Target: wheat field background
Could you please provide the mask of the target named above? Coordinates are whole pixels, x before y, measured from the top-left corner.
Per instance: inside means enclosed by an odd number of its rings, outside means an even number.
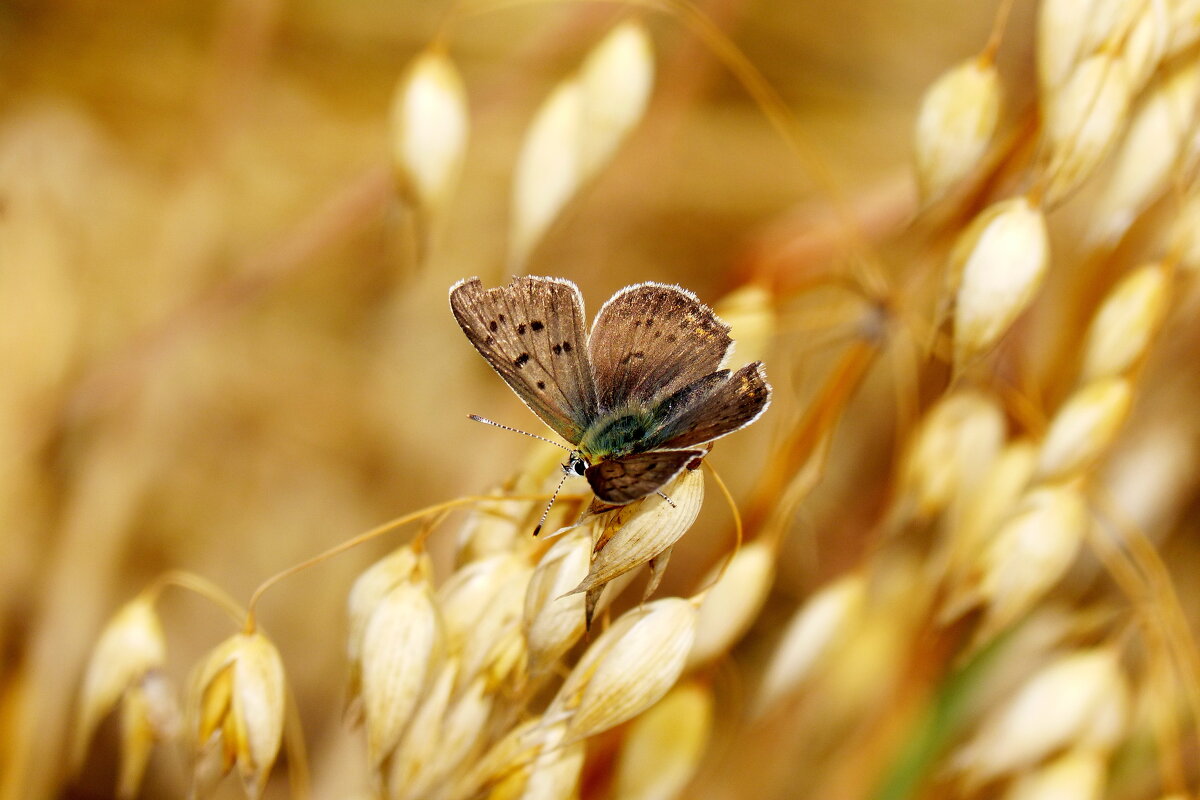
[[[677,668],[663,686],[677,702],[588,734],[566,784],[538,788],[522,760],[455,796],[446,777],[423,796],[631,798],[1154,798],[1195,796],[1200,742],[1196,504],[1200,387],[1193,190],[1196,81],[1179,90],[1185,123],[1143,149],[1175,152],[1172,167],[1143,199],[1112,211],[1122,144],[1162,80],[1196,66],[1199,13],[1185,0],[1074,2],[1076,26],[1050,27],[1039,4],[928,0],[471,3],[424,0],[265,0],[113,2],[14,0],[0,9],[0,799],[115,796],[123,758],[119,722],[104,718],[76,765],[85,672],[100,633],[121,606],[173,570],[202,577],[243,605],[263,580],[360,533],[421,508],[497,490],[544,495],[553,485],[556,453],[466,419],[471,412],[543,434],[544,428],[468,345],[446,305],[447,288],[468,275],[498,286],[515,270],[578,282],[591,315],[618,288],[644,280],[682,284],[734,323],[735,367],[761,356],[775,390],[771,410],[753,426],[719,443],[707,460],[730,487],[750,544],[767,542],[765,571],[729,592],[748,604],[709,657]],[[476,507],[467,503],[430,526],[397,529],[277,583],[255,607],[259,628],[279,650],[304,755],[289,738],[278,763],[262,765],[266,797],[367,798],[389,792],[347,708],[347,598],[357,575],[423,529],[436,590],[480,555]],[[653,90],[611,159],[579,185],[525,259],[512,262],[513,176],[531,118],[613,27],[634,21],[652,43]],[[429,214],[397,178],[391,103],[407,67],[436,40],[461,75],[469,117],[468,145],[450,200]],[[1013,306],[996,339],[963,356],[954,250],[992,203],[1026,196],[1049,228],[1049,264],[1035,285],[994,291]],[[948,69],[984,51],[991,41],[1004,98],[984,156],[953,192],[922,198],[913,166],[914,131],[925,90]],[[1095,54],[1131,65],[1142,14],[1155,34],[1095,160],[1077,180],[1047,153],[1087,148],[1095,96],[1055,141],[1037,66],[1078,35],[1091,38],[1065,69]],[[554,687],[616,618],[639,610],[645,570],[534,692],[517,665],[487,685],[497,703],[459,772],[468,773],[517,721],[544,714]],[[156,598],[172,692],[237,627],[211,599],[174,587]],[[699,517],[676,546],[654,598],[699,598],[710,570],[735,549],[735,518],[711,481]],[[186,797],[193,768],[186,693],[181,721],[150,756],[139,797]],[[1119,280],[1150,263],[1158,306],[1088,326]],[[1034,677],[1073,655],[1102,659],[1101,672],[1073,672],[1034,703],[1034,723],[1010,708]],[[529,537],[542,502],[529,501],[508,525],[504,547],[535,565],[546,549]],[[1096,379],[1122,400],[1059,426],[1055,414]],[[782,649],[814,595],[828,605],[790,664]],[[1083,517],[1030,517],[1059,492]],[[992,500],[991,524],[967,541],[963,519]],[[1106,367],[1104,353],[1145,340],[1126,364]],[[243,796],[234,778],[215,783],[210,797]],[[1098,238],[1097,222],[1121,218],[1115,233]],[[855,604],[824,590],[854,584]],[[999,261],[1025,258],[1019,241]]]

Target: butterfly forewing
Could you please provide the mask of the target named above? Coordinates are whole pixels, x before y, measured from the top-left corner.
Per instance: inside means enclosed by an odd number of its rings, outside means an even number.
[[[450,290],[450,303],[454,315],[470,341],[522,400],[553,429],[572,443],[578,443],[584,431],[597,416],[597,395],[586,346],[583,303],[578,288],[569,281],[528,276],[515,278],[508,286],[485,290],[477,277],[462,281]]]
[[[677,411],[675,416],[665,424],[659,435],[660,448],[683,448],[695,446],[716,439],[750,424],[765,411],[770,402],[771,388],[767,382],[761,362],[754,362],[742,368],[702,397],[691,402]]]
[[[627,503],[654,492],[680,472],[689,462],[703,454],[702,450],[686,450],[682,451],[651,451],[603,461],[587,468],[586,477],[597,497],[603,502],[619,505]]]
[[[595,376],[600,410],[607,411],[671,394],[720,367],[731,344],[728,326],[690,293],[678,287],[652,283],[644,283],[621,290],[602,307],[592,327],[588,345]]]

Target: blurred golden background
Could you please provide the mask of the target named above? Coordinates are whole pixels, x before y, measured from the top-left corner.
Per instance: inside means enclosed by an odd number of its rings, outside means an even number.
[[[484,492],[510,478],[531,449],[522,438],[469,423],[468,412],[541,433],[542,428],[467,343],[446,307],[447,287],[466,275],[504,283],[513,171],[528,122],[545,96],[630,9],[607,3],[516,3],[446,25],[451,3],[422,1],[15,2],[0,7],[0,402],[0,798],[110,797],[117,767],[115,724],[102,727],[79,777],[66,771],[79,685],[91,646],[111,613],[165,570],[181,568],[208,578],[242,602],[264,578],[384,521],[446,499]],[[979,51],[992,33],[998,4],[926,0],[856,0],[846,3],[704,0],[698,5],[764,75],[796,117],[806,150],[798,156],[694,30],[669,13],[642,13],[654,47],[655,87],[644,117],[609,165],[584,186],[532,255],[527,270],[578,282],[592,314],[617,288],[646,279],[682,284],[711,304],[745,283],[767,287],[780,318],[766,360],[776,402],[762,422],[718,446],[711,460],[743,503],[752,495],[773,445],[796,424],[838,362],[853,316],[810,283],[851,263],[837,208],[848,209],[898,297],[911,279],[910,312],[932,325],[938,280],[929,278],[978,199],[911,225],[918,206],[910,167],[913,125],[923,91],[943,70]],[[887,357],[876,362],[843,410],[821,485],[787,524],[770,599],[735,660],[764,661],[789,613],[817,587],[895,548],[892,597],[921,580],[913,552],[880,538],[897,461],[917,415],[946,389],[947,369]],[[263,597],[258,620],[280,649],[306,736],[315,798],[366,797],[371,789],[358,732],[343,723],[345,596],[357,573],[411,535],[403,530],[292,577]],[[1066,394],[1062,355],[1077,350],[1088,311],[1127,264],[1149,252],[1153,228],[1098,265],[1071,254],[1088,206],[1075,201],[1055,215],[1055,261],[1043,296],[995,371],[1016,429],[1049,413]],[[455,195],[425,250],[390,164],[389,105],[405,66],[441,33],[463,79],[470,110],[469,146]],[[1126,447],[1154,442],[1142,461],[1112,459],[1120,483],[1153,473],[1143,522],[1159,540],[1194,517],[1196,329],[1178,321],[1147,369]],[[688,797],[852,797],[854,760],[823,736],[778,724],[717,738]],[[1016,2],[998,54],[1007,97],[1000,136],[1018,136],[1034,102],[1034,4]],[[231,630],[225,616],[188,593],[168,593],[160,605],[174,682]],[[686,593],[731,544],[729,514],[713,491],[696,527],[678,548],[659,594]],[[183,796],[187,760],[166,747],[152,759],[142,797]],[[1178,535],[1165,545],[1185,609],[1194,609],[1198,548]],[[720,715],[735,715],[751,691],[740,672],[728,665],[713,673]],[[899,692],[857,725],[903,732],[918,697]],[[858,655],[875,666],[845,680],[869,687],[900,650],[877,629]],[[1099,593],[1111,612],[1114,596],[1090,557],[1066,597],[1078,610]],[[440,570],[453,561],[454,519],[430,543]],[[1115,797],[1149,797],[1153,782],[1134,778]],[[888,755],[864,750],[858,757],[882,774]],[[845,722],[828,736],[860,743]],[[240,797],[237,781],[225,781],[216,796]],[[936,780],[925,796],[958,796]],[[267,796],[290,796],[278,774]]]

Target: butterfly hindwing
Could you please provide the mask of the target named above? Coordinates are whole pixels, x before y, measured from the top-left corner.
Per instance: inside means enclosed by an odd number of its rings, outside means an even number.
[[[687,448],[702,444],[726,435],[751,423],[765,411],[770,402],[771,391],[761,362],[753,362],[740,369],[726,380],[719,383],[706,394],[692,400],[665,423],[657,438],[659,446],[665,448]]]
[[[539,417],[568,441],[578,443],[584,431],[597,417],[597,395],[586,345],[583,302],[577,286],[566,280],[528,276],[515,278],[509,285],[485,290],[477,277],[457,283],[450,291],[450,304],[455,317],[473,345],[504,380]]]
[[[643,283],[620,290],[601,308],[591,329],[588,347],[595,375],[599,407],[603,413],[631,403],[648,403],[651,399],[673,393],[720,367],[731,345],[728,326],[693,295],[680,287],[654,283]]]
[[[689,462],[703,454],[703,450],[666,450],[639,453],[600,462],[589,467],[586,472],[586,477],[596,495],[601,501],[616,505],[625,504],[656,491],[686,467]]]

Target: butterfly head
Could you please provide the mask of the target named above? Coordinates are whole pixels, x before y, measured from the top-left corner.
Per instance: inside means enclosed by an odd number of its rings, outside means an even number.
[[[587,469],[591,466],[588,460],[578,449],[570,452],[568,459],[565,463],[561,465],[564,474],[568,476],[585,476]]]

